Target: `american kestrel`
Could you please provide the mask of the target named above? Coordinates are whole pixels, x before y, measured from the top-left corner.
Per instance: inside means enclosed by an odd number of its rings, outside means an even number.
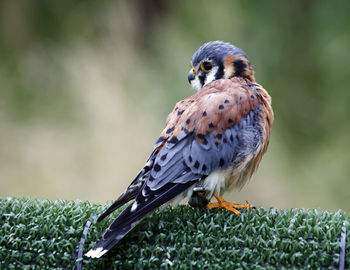
[[[197,93],[177,103],[167,119],[165,128],[154,145],[154,149],[143,168],[125,191],[98,219],[98,222],[114,211],[131,200],[134,200],[113,222],[102,235],[100,240],[85,256],[96,258],[101,257],[123,238],[126,234],[136,226],[146,214],[167,203],[176,204],[184,198],[189,198],[189,204],[193,206],[200,206],[209,208],[220,207],[239,214],[238,208],[245,207],[251,209],[252,205],[243,205],[226,202],[221,196],[224,191],[234,188],[240,188],[245,185],[257,168],[263,155],[266,151],[269,143],[273,114],[270,96],[264,88],[255,82],[253,69],[245,53],[240,49],[228,43],[220,41],[213,41],[203,45],[193,54],[191,62],[192,68],[188,75],[188,81]],[[213,196],[218,200],[214,203],[209,202]]]

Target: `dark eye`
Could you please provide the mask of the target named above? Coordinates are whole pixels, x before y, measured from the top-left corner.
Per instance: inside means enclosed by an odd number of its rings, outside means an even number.
[[[213,65],[209,62],[203,62],[200,67],[201,67],[202,70],[206,72],[209,72],[213,67]]]

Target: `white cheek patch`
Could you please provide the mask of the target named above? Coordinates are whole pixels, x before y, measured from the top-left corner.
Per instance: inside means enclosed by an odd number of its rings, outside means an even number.
[[[213,67],[211,71],[207,74],[204,85],[205,85],[215,80],[216,79],[215,76],[217,72],[219,67],[215,66],[217,67]]]
[[[197,92],[198,91],[202,88],[202,85],[201,84],[198,76],[196,76],[194,80],[191,81],[191,85],[193,89],[194,88]]]

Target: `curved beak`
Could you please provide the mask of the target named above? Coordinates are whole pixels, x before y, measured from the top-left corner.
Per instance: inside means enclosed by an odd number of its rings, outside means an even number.
[[[191,69],[188,74],[188,80],[191,85],[191,81],[193,81],[195,79],[196,75],[196,73],[194,69]]]

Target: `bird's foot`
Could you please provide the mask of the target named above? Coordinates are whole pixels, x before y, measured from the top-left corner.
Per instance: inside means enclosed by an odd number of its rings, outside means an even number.
[[[200,208],[204,208],[208,205],[209,201],[205,196],[205,191],[201,190],[194,190],[194,191],[189,201],[189,205],[190,205],[193,207]]]
[[[240,210],[239,212],[238,208],[246,208],[255,209],[255,207],[253,205],[249,204],[237,204],[228,202],[223,199],[223,197],[222,197],[215,192],[214,191],[214,196],[217,200],[219,202],[213,203],[209,203],[207,204],[207,208],[211,209],[212,208],[222,208],[232,212],[236,214],[236,215],[240,215]]]

